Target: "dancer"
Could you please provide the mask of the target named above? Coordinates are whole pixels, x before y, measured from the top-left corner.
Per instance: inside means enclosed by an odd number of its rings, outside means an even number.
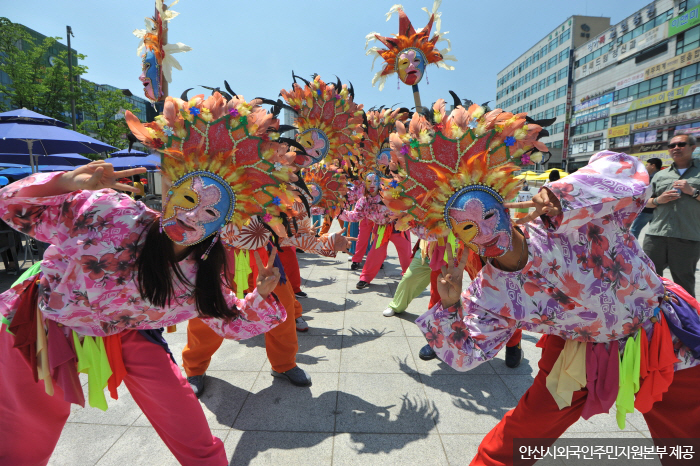
[[[434,235],[452,231],[486,261],[481,272],[460,298],[463,268],[475,255],[467,253],[456,265],[451,254],[438,282],[441,302],[416,321],[441,359],[459,370],[468,370],[494,357],[518,328],[545,334],[538,345],[544,349],[535,382],[518,403],[483,440],[471,465],[513,465],[514,440],[519,437],[543,439],[539,445],[548,446],[582,415],[586,419],[616,404],[618,425],[624,429],[626,414],[635,408],[643,413],[653,437],[695,438],[700,431],[700,406],[693,398],[699,382],[698,303],[675,284],[659,277],[628,228],[649,197],[648,174],[637,158],[605,151],[593,156],[588,166],[561,180],[548,184],[527,204],[537,208],[523,228],[512,226],[504,200],[513,198],[519,185],[513,160],[525,164],[532,148],[547,150],[535,137],[542,134],[540,126],[520,115],[515,115],[497,110],[484,114],[480,107],[456,108],[439,129],[420,116],[407,132],[400,130],[392,142],[393,153],[406,168],[406,177],[389,196],[398,195],[391,207],[407,213],[398,223],[420,220]],[[429,163],[435,171],[434,196],[418,209],[408,210],[421,189],[412,184],[412,173],[419,162]],[[457,143],[452,151],[442,150],[435,157],[456,157],[458,164],[440,168],[433,160],[433,143],[438,132]],[[418,129],[430,135],[431,141],[418,141]],[[404,157],[400,149],[408,145],[410,153]]]
[[[139,124],[136,133],[150,148],[162,143],[165,202],[162,215],[108,188],[134,191],[115,180],[146,171],[142,168],[115,173],[111,165],[100,160],[70,172],[33,175],[0,191],[0,209],[7,224],[41,241],[52,243],[41,262],[39,275],[30,276],[0,296],[0,312],[13,335],[0,331],[0,367],[5,375],[0,380],[0,389],[7,402],[0,405],[0,457],[9,464],[46,464],[70,413],[70,402],[85,404],[76,370],[87,372],[91,405],[107,409],[102,389],[108,385],[114,398],[122,380],[172,453],[183,464],[228,464],[222,441],[212,436],[200,407],[176,365],[160,345],[167,346],[158,332],[150,331],[198,317],[225,338],[248,338],[273,328],[287,317],[272,293],[280,277],[270,262],[258,276],[257,289],[243,299],[231,295],[224,248],[217,239],[220,230],[227,222],[242,223],[252,214],[279,216],[281,212],[265,184],[274,180],[275,185],[290,179],[291,168],[273,169],[275,151],[259,151],[262,141],[253,141],[253,150],[233,154],[225,145],[212,145],[210,154],[178,137],[196,127],[207,134],[211,127],[198,116],[209,113],[228,125],[229,109],[247,107],[250,122],[262,124],[268,112],[242,101],[227,107],[218,95],[205,100],[200,95],[189,102],[167,98],[164,117],[143,127],[129,111],[126,115],[127,122]],[[290,195],[281,189],[274,191],[285,199]]]

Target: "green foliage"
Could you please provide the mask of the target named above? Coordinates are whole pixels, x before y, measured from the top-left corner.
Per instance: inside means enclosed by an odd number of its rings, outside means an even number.
[[[81,97],[77,105],[78,110],[83,112],[84,120],[79,126],[79,131],[89,135],[115,147],[123,146],[126,141],[124,137],[129,131],[123,116],[125,110],[134,111],[133,107],[124,97],[121,91],[100,89],[94,84],[87,81],[81,81]]]

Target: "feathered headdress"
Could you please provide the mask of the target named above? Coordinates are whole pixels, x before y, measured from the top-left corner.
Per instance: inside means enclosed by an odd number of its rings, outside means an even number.
[[[439,236],[448,235],[450,228],[447,218],[448,200],[465,187],[474,186],[491,194],[501,202],[513,199],[518,193],[520,181],[513,176],[520,169],[516,163],[527,164],[542,157],[541,153],[533,151],[547,151],[547,147],[536,139],[548,133],[523,113],[515,115],[498,109],[485,113],[483,107],[473,104],[467,109],[461,106],[454,109],[448,117],[445,111],[445,102],[441,99],[434,104],[429,120],[423,115],[415,113],[407,130],[401,122],[396,123],[397,131],[390,136],[392,155],[400,166],[400,180],[386,181],[382,193],[385,205],[402,214],[397,224],[399,229],[406,229],[415,224],[421,224],[432,234]]]
[[[404,108],[398,109],[382,109],[368,111],[365,115],[365,124],[366,128],[364,137],[361,146],[361,157],[358,168],[359,175],[363,178],[370,172],[379,171],[384,177],[385,173],[384,169],[391,161],[389,139],[389,135],[393,132],[397,121],[405,121],[409,116],[408,110]]]
[[[396,11],[399,15],[399,32],[391,37],[384,37],[374,31],[366,36],[366,50],[370,42],[378,39],[386,48],[373,47],[368,49],[366,54],[375,56],[375,60],[381,57],[385,62],[384,68],[376,73],[372,81],[373,86],[379,81],[379,89],[382,90],[388,76],[394,73],[399,73],[400,66],[399,61],[408,59],[401,56],[402,52],[411,50],[415,52],[408,58],[417,62],[422,61],[420,73],[410,81],[401,76],[402,81],[408,84],[417,84],[422,78],[422,73],[428,64],[433,64],[448,70],[454,70],[453,66],[446,65],[445,60],[457,61],[455,57],[447,54],[451,51],[450,40],[443,38],[447,33],[440,34],[441,22],[441,14],[437,11],[442,0],[435,0],[432,11],[422,8],[431,16],[425,27],[416,31],[404,11],[401,4],[394,5],[386,15],[388,21]],[[448,46],[440,50],[436,49],[437,42],[446,41]],[[430,38],[431,29],[435,21],[436,33]]]
[[[174,0],[169,7],[161,0],[156,0],[155,13],[152,18],[145,18],[146,29],[136,29],[132,33],[141,40],[136,54],[146,63],[149,52],[153,54],[156,68],[156,81],[153,85],[155,99],[147,95],[151,100],[160,101],[164,99],[162,82],[164,78],[169,84],[172,80],[172,67],[182,71],[181,64],[171,55],[175,53],[186,52],[193,49],[182,43],[164,43],[165,34],[167,30],[167,23],[180,14],[169,9],[180,1]]]
[[[346,201],[345,197],[348,191],[348,179],[344,172],[334,167],[324,167],[320,163],[309,168],[305,169],[304,178],[306,185],[309,189],[311,196],[311,207],[317,207],[325,210],[325,212],[335,218]]]
[[[304,148],[306,155],[297,156],[297,164],[306,167],[322,161],[329,165],[356,162],[359,154],[359,144],[362,139],[363,131],[362,105],[354,103],[354,90],[338,80],[336,84],[326,84],[317,74],[311,82],[293,75],[295,81],[291,91],[282,90],[280,94],[290,107],[296,112],[295,125],[298,129],[297,141]],[[297,77],[305,83],[304,88],[295,82]]]
[[[216,92],[205,100],[204,95],[198,95],[189,100],[167,97],[162,115],[158,115],[153,122],[143,124],[128,110],[125,115],[127,124],[136,137],[146,146],[162,152],[162,171],[177,185],[180,181],[198,174],[213,175],[229,186],[235,201],[224,223],[232,222],[239,227],[243,226],[249,218],[259,214],[267,223],[279,223],[279,216],[293,204],[294,197],[287,184],[294,179],[294,167],[285,164],[287,146],[276,141],[279,120],[262,108],[258,99],[247,103],[242,96],[236,96],[227,101],[220,93]]]

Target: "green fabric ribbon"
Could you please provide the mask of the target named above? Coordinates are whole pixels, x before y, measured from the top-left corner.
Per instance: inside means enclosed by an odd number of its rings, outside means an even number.
[[[6,326],[5,331],[10,334],[13,335],[14,335],[9,329],[11,323],[12,322],[5,317],[5,316],[0,315],[0,324],[5,324]]]
[[[78,359],[78,366],[77,370],[88,375],[88,382],[89,402],[90,406],[95,407],[104,411],[108,409],[107,402],[104,393],[104,389],[107,385],[112,374],[102,336],[100,337],[84,336],[82,346],[77,334],[72,331],[76,355]]]
[[[456,238],[451,230],[450,231],[446,240],[446,247],[448,244],[451,248],[453,257],[455,257],[456,251]],[[449,264],[447,251],[448,253],[447,246],[445,249],[444,257],[444,261]]]
[[[641,341],[640,332],[645,330],[640,329],[635,337],[628,338],[625,348],[619,371],[620,377],[619,389],[616,404],[617,411],[616,415],[618,427],[624,430],[626,423],[626,414],[634,412],[634,395],[638,392],[640,387]]]
[[[375,249],[377,249],[381,246],[386,229],[386,225],[380,225],[378,228],[377,232],[377,236],[375,244]]]
[[[236,285],[236,294],[237,298],[242,299],[245,297],[245,291],[248,287],[248,277],[252,272],[252,268],[250,267],[249,250],[241,250],[235,253],[235,270],[234,281]]]

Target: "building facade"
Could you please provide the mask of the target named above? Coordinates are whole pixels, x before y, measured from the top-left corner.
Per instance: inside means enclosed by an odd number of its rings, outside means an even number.
[[[700,0],[655,0],[575,50],[574,57],[574,106],[571,124],[568,170],[572,171],[586,165],[591,155],[606,148],[635,155],[644,160],[659,156],[666,166],[671,162],[664,144],[677,132],[700,134]]]
[[[567,117],[571,111],[571,104],[573,93],[572,84],[573,50],[610,27],[610,19],[602,17],[578,16],[571,16],[534,45],[514,61],[498,73],[496,107],[515,113],[525,112],[536,120],[556,117],[556,122],[547,128],[550,135],[541,140],[549,147],[552,154],[547,167],[559,167],[565,165],[567,151],[563,150],[566,143]]]

